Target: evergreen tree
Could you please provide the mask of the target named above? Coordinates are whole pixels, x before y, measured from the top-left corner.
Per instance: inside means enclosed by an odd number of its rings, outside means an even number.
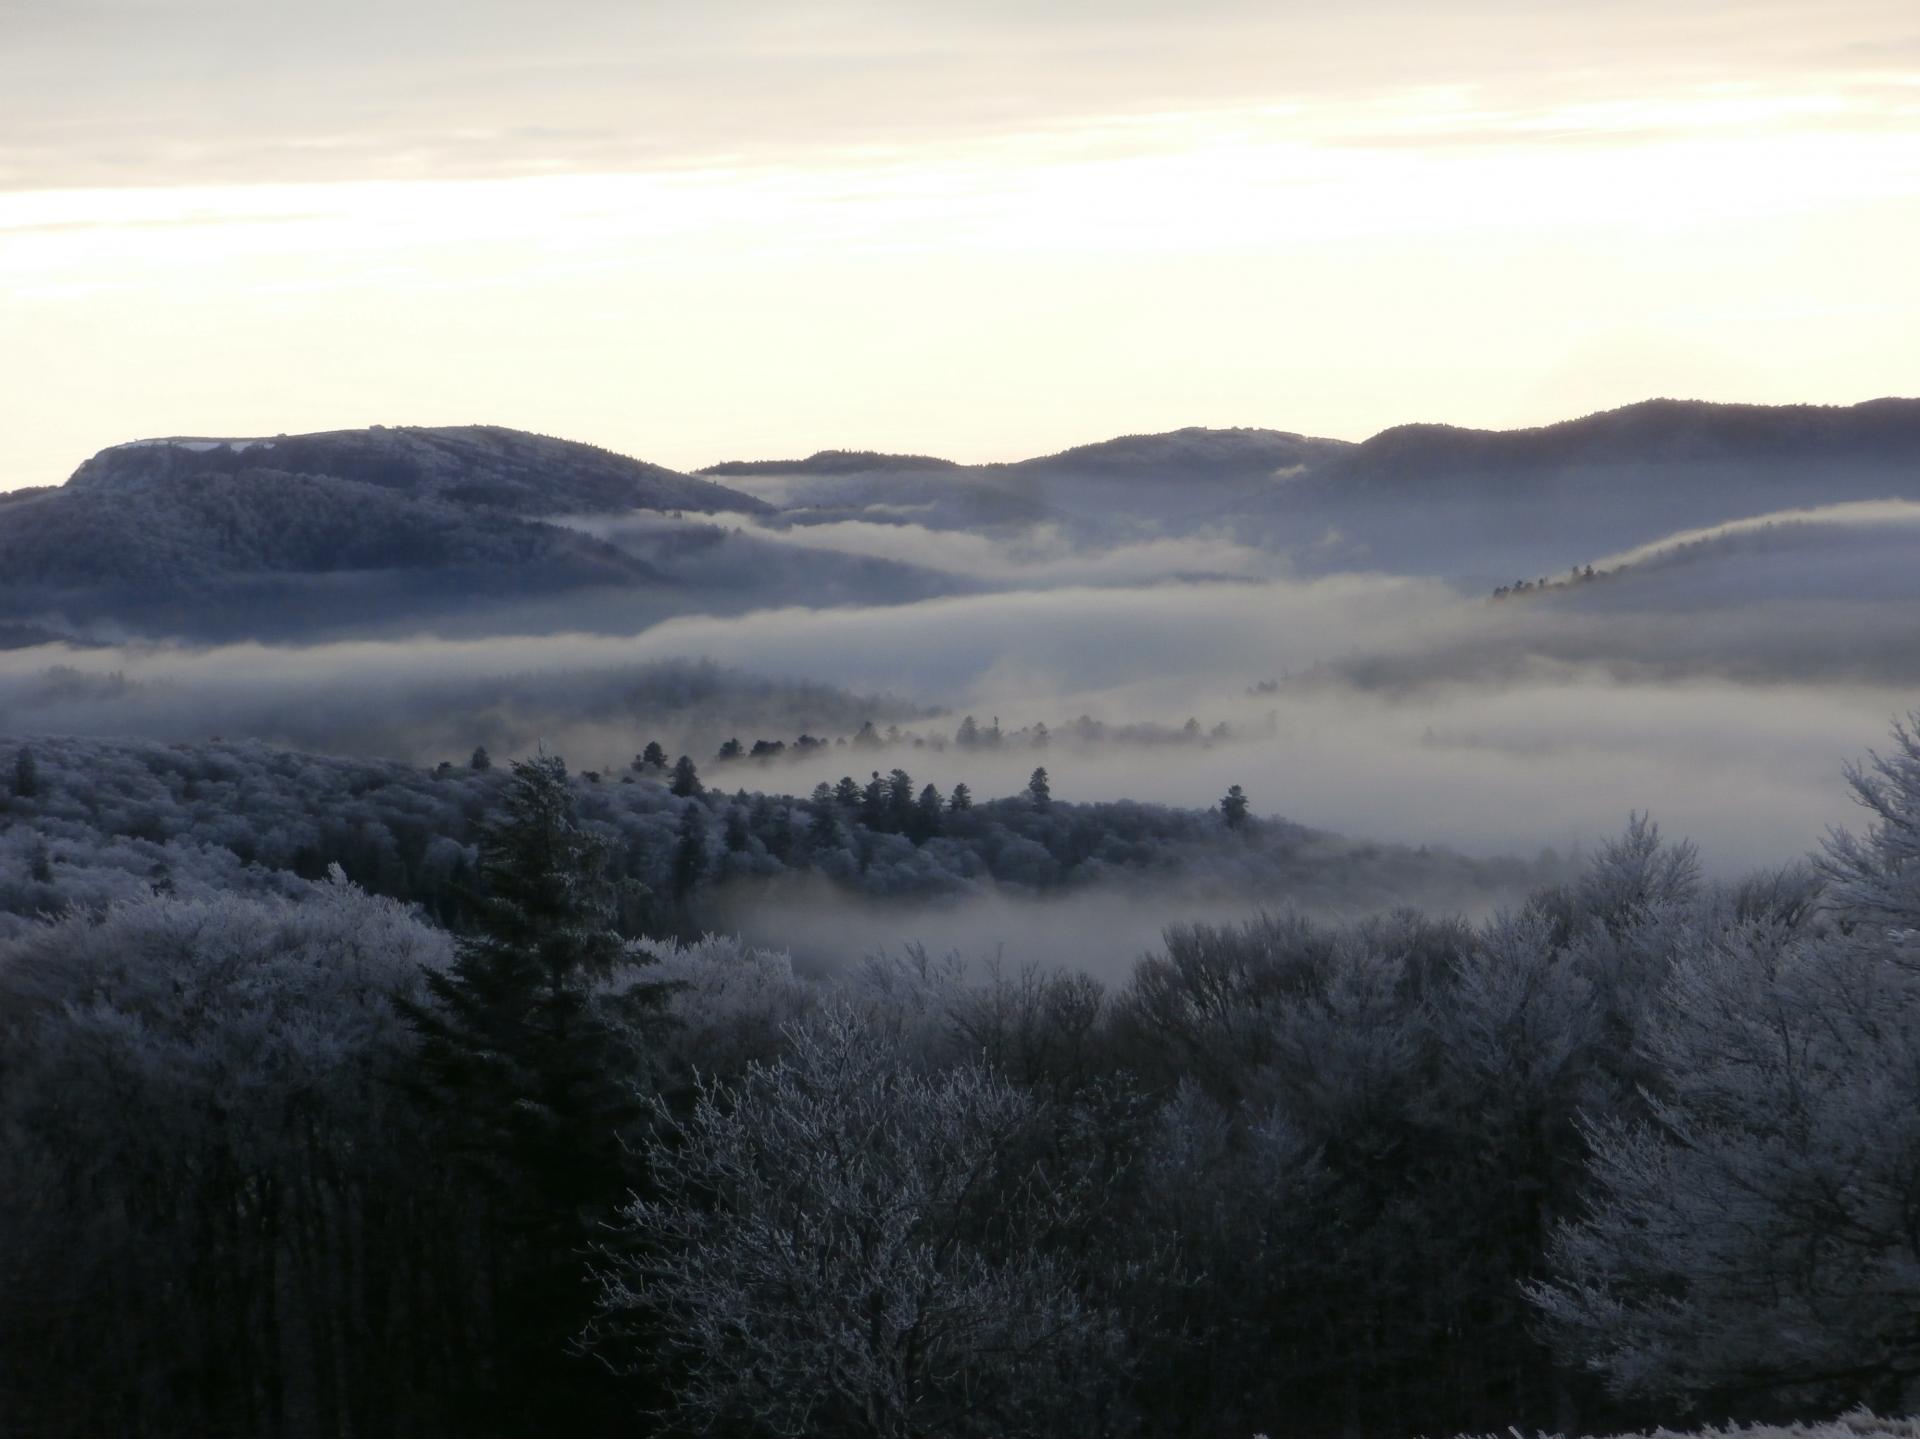
[[[704,786],[699,779],[696,766],[689,756],[683,754],[675,763],[669,791],[676,797],[687,798],[698,797],[704,793]]]
[[[851,812],[858,808],[861,802],[862,794],[860,788],[851,776],[843,776],[833,790],[834,801],[844,811]]]
[[[659,770],[665,770],[668,762],[665,750],[657,741],[650,741],[644,748],[639,757],[642,763]]]
[[[578,825],[564,765],[555,757],[517,761],[500,811],[483,823],[479,849],[483,893],[451,967],[424,973],[426,999],[397,1002],[420,1042],[410,1087],[436,1119],[451,1161],[473,1178],[492,1233],[497,1392],[487,1401],[506,1431],[554,1408],[576,1415],[597,1388],[566,1355],[583,1322],[579,1249],[636,1181],[624,1147],[644,1109],[639,1083],[647,1068],[647,1037],[660,1022],[666,986],[646,981],[613,927],[614,899],[602,843]]]
[[[963,782],[955,785],[948,803],[950,814],[962,814],[973,809],[973,801],[969,787]]]
[[[716,757],[719,762],[729,762],[742,758],[745,752],[740,740],[735,736],[725,741],[720,748]]]
[[[1035,749],[1046,749],[1050,743],[1050,733],[1044,722],[1039,722],[1034,726],[1031,737],[1031,747]]]
[[[1240,785],[1234,784],[1219,803],[1219,808],[1228,827],[1238,829],[1246,823],[1249,817],[1249,802]]]
[[[469,762],[470,769],[477,771],[489,771],[492,767],[492,760],[484,746],[477,746],[472,753]]]
[[[969,714],[963,718],[955,734],[955,744],[963,748],[973,748],[980,744],[980,732],[975,718]]]
[[[728,851],[736,853],[745,852],[750,848],[751,833],[747,811],[737,804],[728,810],[723,829],[724,842]]]
[[[17,752],[15,760],[12,787],[14,796],[22,798],[34,798],[40,790],[37,762],[29,746],[22,745]]]
[[[890,772],[887,781],[887,798],[888,816],[891,827],[897,832],[906,833],[912,830],[915,795],[910,775],[902,769],[896,768]]]
[[[704,812],[699,805],[688,805],[683,810],[679,826],[672,868],[673,895],[676,900],[684,903],[697,887],[706,866]]]
[[[929,783],[920,791],[915,808],[913,833],[916,841],[921,842],[937,836],[941,832],[942,809],[942,799],[936,787]]]
[[[889,827],[888,822],[890,811],[888,782],[880,776],[879,771],[873,771],[870,780],[863,790],[861,802],[861,821],[867,828],[876,832],[886,832]]]
[[[881,739],[870,719],[869,720],[864,722],[854,737],[853,744],[857,747],[868,749],[875,749],[881,747]]]
[[[1028,797],[1036,810],[1044,812],[1050,808],[1051,799],[1049,777],[1044,766],[1034,769],[1027,787]]]

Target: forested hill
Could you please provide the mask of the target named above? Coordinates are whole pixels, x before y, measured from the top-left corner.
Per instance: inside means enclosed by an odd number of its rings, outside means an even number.
[[[163,439],[135,441],[106,449],[82,464],[65,487],[74,492],[127,494],[189,476],[234,475],[260,470],[354,481],[412,497],[533,516],[625,511],[635,509],[754,513],[768,509],[762,502],[735,490],[591,445],[494,426],[377,427],[258,439]]]
[[[140,440],[106,450],[84,463],[64,486],[37,489],[0,506],[0,616],[85,632],[97,623],[148,634],[274,637],[580,591],[658,587],[661,575],[645,561],[584,533],[543,522],[542,515],[643,511],[759,512],[767,506],[737,491],[585,445],[493,427],[376,429],[251,440]]]
[[[604,838],[629,899],[622,925],[631,932],[698,931],[710,905],[747,887],[812,874],[848,894],[872,898],[957,899],[998,891],[1038,896],[1114,883],[1161,883],[1184,893],[1329,914],[1362,912],[1412,902],[1489,906],[1559,876],[1546,865],[1470,859],[1444,850],[1360,843],[1269,817],[1229,826],[1220,812],[1125,802],[1081,804],[1022,796],[976,802],[915,785],[905,770],[804,797],[711,789],[675,795],[672,770],[649,766],[640,774],[572,776],[582,820]],[[192,894],[234,889],[292,893],[336,863],[367,889],[420,903],[436,918],[459,924],[474,881],[476,825],[498,805],[505,782],[502,769],[349,761],[230,741],[172,746],[142,742],[48,738],[0,741],[0,916],[26,917],[163,888]],[[728,767],[715,765],[708,777],[724,783]]]

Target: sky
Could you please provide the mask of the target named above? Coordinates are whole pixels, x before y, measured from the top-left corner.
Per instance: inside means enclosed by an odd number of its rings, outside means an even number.
[[[1541,423],[1651,396],[1837,404],[1920,389],[1920,14],[1908,0],[1352,0],[1337,7],[1284,0],[831,3],[827,0],[332,0],[0,0],[0,488],[58,482],[95,449],[139,436],[271,434],[371,424],[499,423],[581,439],[679,467],[848,446],[1006,460],[1122,433],[1238,423],[1355,439],[1410,419],[1502,427]]]

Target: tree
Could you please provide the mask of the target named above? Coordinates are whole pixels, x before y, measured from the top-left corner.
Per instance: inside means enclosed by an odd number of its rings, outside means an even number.
[[[16,752],[12,783],[13,794],[20,798],[33,798],[39,794],[40,786],[37,762],[30,747],[23,745]]]
[[[913,824],[915,794],[910,775],[902,769],[896,768],[890,772],[887,781],[888,792],[887,799],[888,817],[895,832],[904,833],[909,832]]]
[[[719,762],[730,762],[742,758],[745,752],[739,738],[735,737],[725,741],[720,748],[716,757]]]
[[[934,785],[928,784],[921,791],[916,802],[912,833],[917,842],[923,842],[940,834],[943,805],[942,798]]]
[[[1034,808],[1039,811],[1044,812],[1050,809],[1051,799],[1049,777],[1044,766],[1034,769],[1027,786],[1027,794]]]
[[[833,801],[844,811],[850,813],[859,808],[862,800],[862,789],[850,776],[843,776],[833,788]]]
[[[962,782],[955,785],[948,803],[950,813],[963,814],[972,809],[973,801],[970,788]]]
[[[696,1430],[797,1436],[829,1433],[874,1439],[1109,1432],[1097,1419],[1121,1380],[1121,1330],[1068,1256],[1097,1223],[1106,1192],[1096,1146],[1072,1143],[1079,1117],[1050,1111],[1032,1096],[973,1064],[927,1075],[894,1038],[839,1010],[795,1034],[788,1056],[751,1067],[736,1087],[707,1083],[685,1124],[648,1140],[645,1161],[663,1179],[657,1199],[636,1199],[620,1213],[621,1246],[604,1249],[599,1270],[601,1324],[612,1340],[633,1316],[654,1316],[685,1369],[673,1416]]]
[[[1249,817],[1249,802],[1240,785],[1236,784],[1231,786],[1219,803],[1219,808],[1226,823],[1229,828],[1238,829],[1246,823]]]
[[[1035,749],[1046,749],[1050,743],[1050,734],[1046,725],[1042,722],[1035,724],[1031,737],[1031,747]]]
[[[476,746],[470,757],[469,768],[475,771],[488,771],[494,766],[489,754],[484,746]]]
[[[956,731],[955,744],[962,748],[975,748],[981,743],[979,727],[974,717],[970,714],[964,717]]]
[[[1874,817],[1866,836],[1860,838],[1841,830],[1830,836],[1818,865],[1830,886],[1830,902],[1876,924],[1896,929],[1920,930],[1920,713],[1917,709],[1893,729],[1895,747],[1889,755],[1873,753],[1867,766],[1850,766],[1846,774],[1855,799]]]
[[[667,756],[663,747],[656,741],[649,741],[638,758],[642,764],[658,770],[665,770],[667,763]]]
[[[860,813],[861,822],[869,829],[877,833],[887,831],[890,811],[888,782],[877,771],[873,771],[869,781],[862,791]]]
[[[881,747],[882,741],[871,720],[866,720],[861,726],[851,741],[855,747],[866,749],[876,749]]]
[[[1818,863],[1827,881],[1819,923],[1798,906],[1740,905],[1720,915],[1684,911],[1669,900],[1641,906],[1642,926],[1658,926],[1669,958],[1658,1000],[1641,1013],[1637,1047],[1649,1062],[1645,1111],[1593,1127],[1591,1173],[1596,1191],[1584,1219],[1561,1226],[1552,1249],[1554,1279],[1531,1290],[1565,1356],[1600,1373],[1622,1394],[1848,1405],[1901,1403],[1920,1377],[1912,1340],[1920,1316],[1920,1056],[1912,1037],[1920,1031],[1920,758],[1911,718],[1894,729],[1896,752],[1848,771],[1856,796],[1877,818],[1863,838],[1834,831]],[[1642,846],[1624,845],[1605,893],[1671,890],[1674,864],[1632,863]],[[1696,884],[1688,854],[1681,887]]]
[[[450,1159],[478,1185],[497,1231],[499,1373],[507,1406],[561,1404],[578,1379],[563,1362],[567,1345],[584,1320],[576,1248],[636,1180],[624,1145],[644,1108],[638,1094],[664,995],[613,929],[614,899],[603,843],[579,825],[564,765],[556,756],[517,761],[501,806],[480,828],[480,872],[483,888],[472,931],[460,939],[451,967],[424,972],[425,1001],[401,999],[398,1008],[420,1039],[413,1089],[437,1117]]]
[[[679,798],[693,798],[704,794],[705,788],[699,778],[696,766],[689,756],[683,754],[675,763],[670,784],[670,793]]]
[[[695,890],[706,867],[704,812],[698,804],[686,806],[682,811],[672,865],[673,898],[684,903]]]

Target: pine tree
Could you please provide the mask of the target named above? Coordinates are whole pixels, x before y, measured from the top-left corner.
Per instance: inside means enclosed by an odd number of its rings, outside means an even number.
[[[1051,802],[1049,778],[1045,767],[1039,767],[1032,772],[1027,788],[1027,794],[1035,809],[1042,812],[1049,810]]]
[[[736,736],[725,741],[720,748],[716,757],[719,762],[730,762],[742,758],[745,752],[741,742]]]
[[[664,771],[668,762],[665,750],[657,741],[649,741],[639,757],[643,764]]]
[[[40,786],[37,763],[30,747],[22,745],[16,754],[12,784],[13,794],[20,798],[33,798],[39,794]]]
[[[624,1144],[642,1113],[649,1035],[660,1022],[666,986],[645,981],[613,926],[614,902],[602,843],[578,824],[564,765],[555,757],[516,761],[501,810],[483,824],[479,848],[483,894],[450,968],[425,973],[425,1001],[400,1001],[401,1012],[418,1035],[417,1065],[410,1086],[440,1124],[450,1160],[472,1178],[493,1231],[495,1331],[499,1346],[496,1403],[529,1414],[565,1399],[580,1377],[564,1355],[583,1321],[579,1248],[636,1181]]]
[[[1247,822],[1249,815],[1249,802],[1240,785],[1234,784],[1219,803],[1219,808],[1228,827],[1238,829]]]
[[[890,825],[897,832],[906,833],[912,830],[915,794],[910,775],[902,769],[896,768],[890,772],[887,781],[887,806]]]
[[[683,811],[679,827],[672,868],[673,897],[684,904],[697,886],[706,866],[704,812],[699,805],[689,805]]]
[[[862,822],[867,828],[876,832],[887,832],[890,809],[888,784],[877,771],[872,771],[870,780],[862,792],[860,817]]]
[[[921,791],[916,801],[913,830],[914,838],[919,842],[935,837],[941,832],[942,810],[942,799],[935,785],[928,784]]]
[[[470,757],[469,768],[475,771],[489,771],[492,767],[492,760],[484,746],[477,746]]]
[[[833,793],[834,802],[842,809],[849,812],[858,808],[862,798],[861,787],[849,776],[843,776],[834,788]]]
[[[973,809],[973,801],[969,787],[963,782],[955,785],[948,803],[950,814],[962,814]]]
[[[675,763],[672,773],[670,791],[674,796],[684,798],[698,797],[704,793],[704,786],[699,779],[696,766],[689,756],[683,754]]]
[[[973,748],[980,744],[980,732],[975,718],[969,714],[963,718],[955,734],[955,744],[963,748]]]

